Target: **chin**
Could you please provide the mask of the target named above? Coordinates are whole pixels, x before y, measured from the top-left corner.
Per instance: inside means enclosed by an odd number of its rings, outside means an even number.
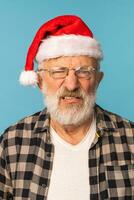
[[[86,95],[85,99],[84,99],[83,103],[77,104],[70,104],[66,105],[66,106],[62,104],[62,105],[63,106],[59,105],[58,99],[52,98],[54,97],[50,98],[49,95],[46,99],[45,97],[45,102],[47,106],[48,112],[49,112],[51,117],[55,120],[62,125],[66,126],[68,125],[72,125],[79,126],[88,120],[92,115],[94,111],[95,100],[96,98],[95,94],[89,94],[91,95]]]

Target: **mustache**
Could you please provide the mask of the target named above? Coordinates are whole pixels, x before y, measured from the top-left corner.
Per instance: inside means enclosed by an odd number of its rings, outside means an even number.
[[[63,98],[67,96],[67,97],[71,97],[84,98],[84,94],[85,95],[83,91],[79,88],[76,89],[71,91],[65,88],[62,88],[58,91],[57,96],[59,98]]]

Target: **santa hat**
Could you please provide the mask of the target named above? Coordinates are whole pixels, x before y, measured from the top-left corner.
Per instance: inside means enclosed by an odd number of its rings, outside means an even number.
[[[43,24],[37,32],[29,49],[27,55],[26,62],[24,70],[21,74],[19,79],[21,84],[26,85],[36,85],[37,83],[37,75],[35,71],[34,70],[34,60],[36,59],[37,62],[40,63],[45,59],[54,58],[62,56],[71,56],[84,55],[88,55],[95,58],[99,60],[101,60],[103,56],[101,50],[100,45],[96,39],[94,38],[93,34],[86,24],[84,23],[80,17],[72,15],[66,15],[62,16],[59,16]]]

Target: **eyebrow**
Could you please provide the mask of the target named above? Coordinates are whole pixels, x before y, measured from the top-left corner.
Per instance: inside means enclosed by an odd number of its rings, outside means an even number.
[[[97,67],[98,66],[90,65],[77,65],[73,67],[70,68],[72,68],[85,67],[91,67],[89,66],[93,67]],[[68,68],[70,67],[64,66],[53,66],[50,68]]]

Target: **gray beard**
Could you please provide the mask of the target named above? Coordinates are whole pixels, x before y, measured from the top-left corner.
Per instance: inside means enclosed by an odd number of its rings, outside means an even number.
[[[48,111],[50,114],[51,118],[52,118],[58,122],[62,125],[73,125],[78,126],[82,124],[88,120],[92,115],[94,110],[95,100],[96,102],[96,94],[95,92],[87,95],[88,94],[84,94],[86,93],[82,91],[84,97],[83,98],[83,104],[77,105],[72,105],[66,106],[63,110],[63,108],[61,109],[59,105],[59,99],[57,96],[57,94],[53,95],[44,95],[44,103],[47,107]]]

